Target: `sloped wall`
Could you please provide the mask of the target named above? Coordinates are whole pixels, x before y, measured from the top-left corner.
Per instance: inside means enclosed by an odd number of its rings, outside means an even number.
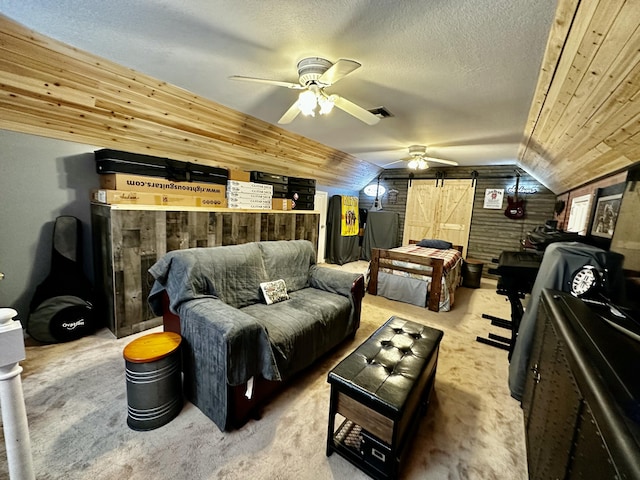
[[[304,178],[315,178],[319,184],[356,191],[379,172],[380,168],[342,152],[201,97],[177,87],[72,47],[28,29],[0,14],[0,128],[8,130],[131,152],[166,157],[208,165],[245,170],[257,170]]]

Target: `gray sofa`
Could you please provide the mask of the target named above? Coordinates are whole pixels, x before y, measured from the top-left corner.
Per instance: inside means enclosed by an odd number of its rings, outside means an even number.
[[[363,276],[316,266],[313,244],[305,240],[256,242],[240,245],[170,251],[148,270],[156,278],[148,300],[155,314],[164,316],[165,330],[179,332],[183,338],[183,361],[185,396],[223,430],[236,428],[258,413],[260,407],[278,386],[347,338],[353,338],[360,322],[361,302],[364,292]],[[259,284],[280,279],[285,281],[289,299],[267,306]]]

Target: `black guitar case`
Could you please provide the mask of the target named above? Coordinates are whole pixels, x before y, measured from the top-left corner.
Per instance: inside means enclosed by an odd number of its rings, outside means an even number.
[[[122,173],[165,178],[175,182],[202,182],[226,185],[228,178],[228,170],[223,168],[202,165],[165,158],[119,151],[110,149],[102,149],[94,152],[97,174]]]
[[[32,338],[43,343],[53,343],[71,341],[94,332],[96,328],[93,312],[93,289],[90,282],[84,274],[82,266],[82,225],[79,219],[72,216],[61,216],[56,219],[54,227],[50,274],[36,289],[30,305],[30,313],[27,323],[26,330]]]

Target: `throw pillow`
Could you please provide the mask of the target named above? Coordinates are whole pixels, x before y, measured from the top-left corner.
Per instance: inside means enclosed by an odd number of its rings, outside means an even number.
[[[264,282],[260,283],[260,287],[265,299],[267,305],[280,302],[289,299],[285,282],[282,278],[278,280],[269,282]]]
[[[448,249],[452,248],[452,243],[447,241],[434,239],[423,239],[417,243],[418,246],[439,249]]]

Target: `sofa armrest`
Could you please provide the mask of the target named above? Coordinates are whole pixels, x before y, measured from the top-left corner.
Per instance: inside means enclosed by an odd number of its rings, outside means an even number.
[[[310,271],[310,285],[311,287],[348,297],[352,294],[352,289],[355,283],[363,274],[351,273],[325,267],[320,267],[314,264]]]
[[[356,330],[359,328],[360,324],[362,305],[362,300],[365,294],[365,279],[364,275],[359,275],[359,277],[353,282],[351,290],[351,295],[354,300],[354,304],[356,323]]]
[[[237,385],[244,383],[252,376],[261,375],[270,380],[281,380],[279,375],[271,349],[270,342],[264,327],[257,322],[255,318],[215,298],[200,298],[183,303],[180,307],[179,312],[181,319],[181,332],[191,350],[198,351],[198,361],[207,362],[215,358],[217,365],[223,365],[226,372],[226,384]]]
[[[254,318],[214,298],[201,298],[182,303],[179,308],[181,334],[184,340],[182,347],[185,395],[195,405],[223,431],[231,427],[233,423],[234,405],[230,387],[246,383],[251,377],[263,377],[270,380],[281,380],[271,349],[270,343],[265,330]]]
[[[351,273],[315,265],[311,267],[310,278],[310,286],[322,290],[342,295],[350,298],[353,305],[354,332],[359,328],[361,313],[361,306],[365,291],[365,282],[364,275],[355,273]]]

